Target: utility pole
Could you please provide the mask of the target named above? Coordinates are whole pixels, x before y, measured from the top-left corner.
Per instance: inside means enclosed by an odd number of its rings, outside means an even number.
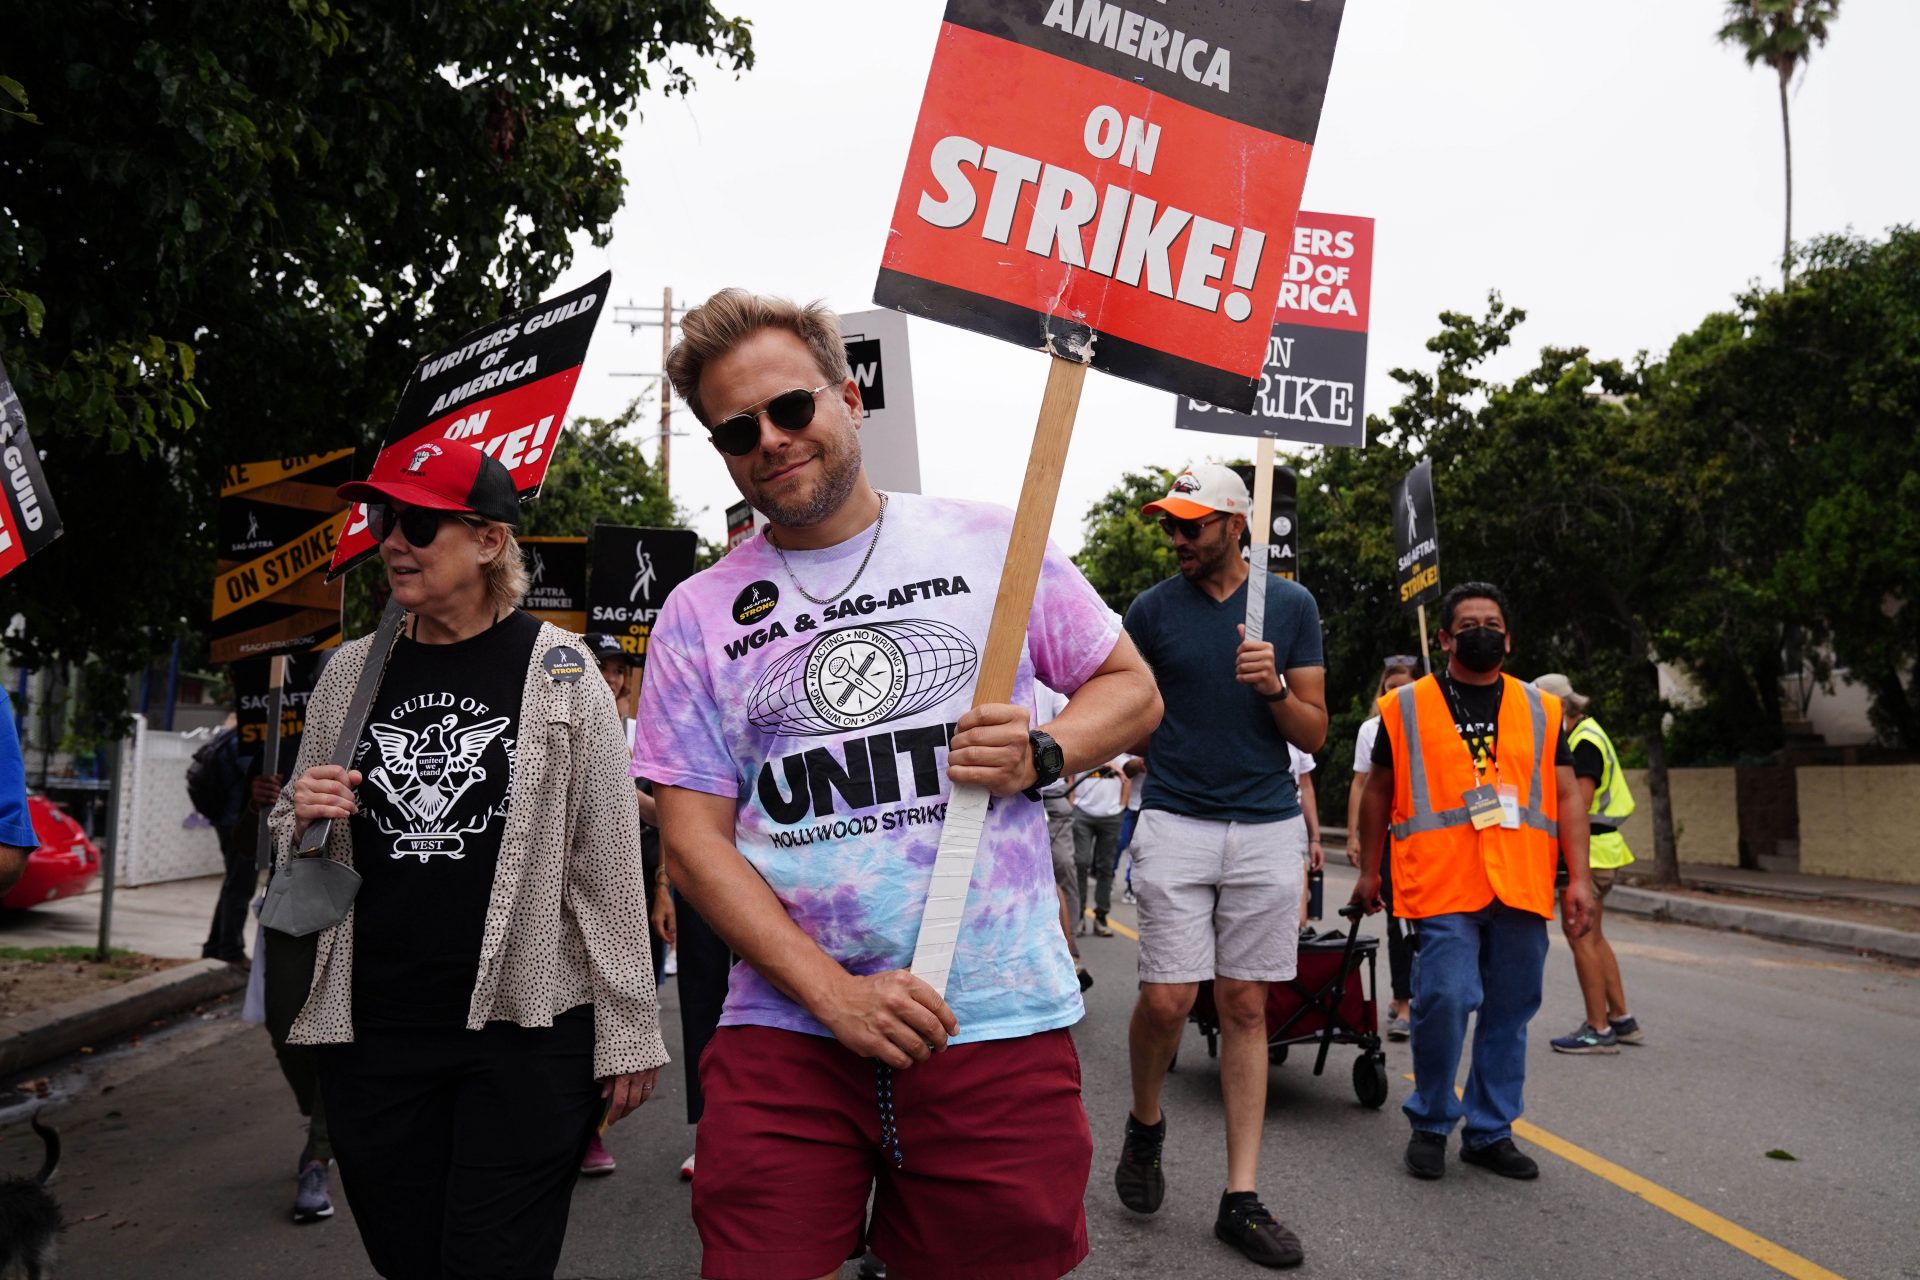
[[[646,327],[659,327],[661,331],[661,370],[617,372],[612,376],[654,379],[659,383],[660,404],[658,466],[664,486],[670,491],[670,476],[672,425],[672,387],[665,373],[666,356],[670,353],[679,319],[687,308],[675,313],[672,287],[665,287],[658,308],[630,304],[614,307],[614,321],[628,326],[630,334]]]
[[[670,491],[671,408],[672,398],[670,382],[665,375],[667,359],[671,349],[674,329],[672,321],[673,311],[673,290],[668,286],[663,289],[661,336],[661,368],[659,462],[663,485]]]

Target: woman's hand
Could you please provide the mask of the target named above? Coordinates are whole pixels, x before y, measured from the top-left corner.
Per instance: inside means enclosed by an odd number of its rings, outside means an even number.
[[[609,1127],[637,1109],[649,1099],[657,1084],[659,1070],[653,1069],[614,1076],[602,1080],[601,1096],[610,1100],[605,1127]]]
[[[359,809],[353,790],[362,780],[361,772],[336,765],[326,764],[311,767],[293,783],[294,826],[293,839],[296,844],[312,823],[324,819],[351,818]]]
[[[670,946],[677,945],[676,928],[676,914],[670,887],[664,883],[656,887],[654,904],[651,914],[651,922],[654,932]]]

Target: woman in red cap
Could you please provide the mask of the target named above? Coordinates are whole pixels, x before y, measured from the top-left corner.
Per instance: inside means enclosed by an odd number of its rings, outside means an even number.
[[[363,503],[393,595],[408,611],[348,769],[328,764],[372,642],[349,643],[332,659],[312,699],[295,779],[272,814],[278,856],[284,860],[313,821],[334,819],[324,856],[352,865],[364,880],[347,916],[319,935],[311,990],[287,1038],[319,1046],[321,1085],[350,1202],[371,1260],[382,1276],[552,1276],[564,1237],[571,1191],[591,1137],[647,1100],[666,1055],[658,1028],[628,747],[611,693],[589,666],[583,640],[516,609],[528,579],[513,532],[518,506],[512,478],[499,462],[464,444],[428,444],[383,455],[369,480],[341,487],[340,496]]]

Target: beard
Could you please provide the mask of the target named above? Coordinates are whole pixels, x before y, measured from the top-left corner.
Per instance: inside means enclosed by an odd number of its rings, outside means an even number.
[[[862,456],[857,435],[850,427],[843,431],[821,432],[820,451],[816,455],[822,466],[822,476],[809,492],[793,494],[782,498],[772,497],[756,485],[750,497],[751,504],[774,523],[791,528],[804,528],[819,524],[836,512],[849,496],[861,472]]]

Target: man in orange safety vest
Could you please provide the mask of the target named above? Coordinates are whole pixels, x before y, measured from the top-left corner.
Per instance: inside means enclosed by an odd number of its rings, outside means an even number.
[[[1370,912],[1380,909],[1380,857],[1383,829],[1391,832],[1394,912],[1417,922],[1412,982],[1412,1043],[1416,1085],[1404,1108],[1414,1129],[1404,1159],[1410,1174],[1427,1181],[1444,1175],[1447,1135],[1463,1118],[1461,1159],[1510,1178],[1533,1179],[1539,1168],[1512,1140],[1512,1125],[1522,1112],[1527,1026],[1540,1004],[1557,863],[1562,850],[1572,875],[1563,895],[1563,922],[1570,939],[1587,932],[1596,901],[1588,869],[1588,830],[1559,699],[1500,671],[1511,646],[1507,602],[1491,583],[1466,583],[1449,591],[1440,606],[1438,643],[1448,659],[1443,669],[1380,698],[1381,725],[1359,810],[1361,874],[1352,899]],[[1476,1014],[1471,1068],[1462,1095],[1453,1090],[1470,1014]]]

